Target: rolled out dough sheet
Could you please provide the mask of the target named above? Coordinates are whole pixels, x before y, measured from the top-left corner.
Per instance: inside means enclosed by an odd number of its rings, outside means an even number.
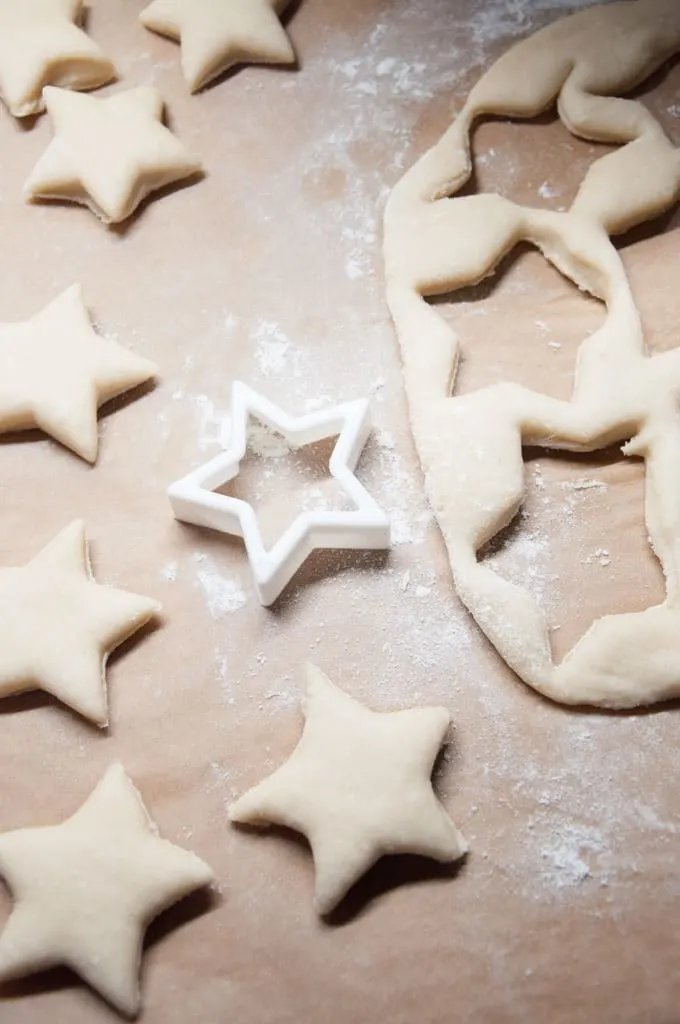
[[[45,117],[30,132],[0,116],[0,208],[4,237],[22,242],[0,247],[0,318],[23,319],[78,280],[95,317],[115,338],[160,364],[161,386],[102,421],[101,455],[95,470],[38,435],[0,444],[0,564],[20,564],[76,516],[87,520],[96,579],[154,597],[164,605],[164,625],[109,662],[111,728],[105,736],[38,694],[0,705],[0,829],[60,821],[113,761],[121,761],[146,797],[162,834],[212,864],[223,892],[210,911],[196,899],[152,927],[142,975],[145,1024],[290,1023],[301,1021],[467,1024],[549,1020],[553,1024],[674,1021],[680,994],[677,967],[680,719],[674,710],[622,717],[576,713],[544,703],[516,680],[490,649],[453,595],[443,546],[428,514],[408,429],[396,342],[384,302],[378,225],[386,190],[439,137],[482,65],[561,9],[475,0],[303,2],[288,23],[301,71],[247,68],[194,99],[187,94],[175,48],[139,28],[141,4],[99,0],[88,29],[116,63],[126,87],[156,81],[178,136],[206,162],[207,179],[149,205],[124,236],[104,231],[85,209],[25,206],[21,184],[51,137]],[[351,695],[377,709],[444,703],[457,726],[437,773],[439,793],[472,847],[469,859],[454,879],[409,861],[386,863],[360,885],[344,924],[326,925],[312,912],[312,858],[288,836],[263,840],[227,826],[227,804],[286,758],[299,734],[300,663],[312,659]],[[396,546],[389,558],[359,554],[317,557],[273,611],[256,602],[241,545],[173,522],[164,492],[167,484],[219,449],[231,382],[236,376],[295,411],[320,398],[335,401],[372,393],[376,431],[358,471],[393,518]],[[566,650],[597,615],[641,608],[663,597],[659,570],[645,547],[640,466],[612,458],[530,459],[527,515],[493,556],[506,573],[529,584],[550,609],[556,652]],[[532,253],[511,258],[498,281],[440,308],[459,325],[465,353],[460,389],[509,377],[566,396],[577,343],[602,314]],[[569,201],[596,151],[547,118],[526,125],[482,124],[475,135],[479,187],[555,208]],[[677,216],[627,242],[623,253],[653,349],[678,342]],[[0,1006],[2,1024],[104,1024],[112,1013],[65,972],[22,984]],[[308,463],[276,486],[282,462],[260,456],[244,478],[276,518],[290,517],[322,480]],[[645,96],[673,138],[680,138],[678,66],[657,77]],[[273,450],[260,431],[257,450]]]

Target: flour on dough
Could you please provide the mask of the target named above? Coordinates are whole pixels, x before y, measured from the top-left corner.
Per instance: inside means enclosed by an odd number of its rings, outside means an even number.
[[[45,85],[55,85],[70,89],[87,90],[99,87],[115,78],[115,68],[96,44],[78,25],[83,13],[83,0],[0,0],[0,97],[15,117],[26,117],[44,111],[42,92]]]
[[[147,195],[169,185],[198,174],[201,170],[201,161],[191,154],[162,122],[164,103],[155,87],[140,87],[105,98],[98,98],[49,87],[44,90],[45,105],[54,125],[54,138],[28,178],[24,190],[25,198],[65,200],[85,204],[106,224],[117,224],[128,219]]]
[[[292,64],[295,60],[294,50],[278,16],[291,0],[154,0],[140,13],[140,20],[145,27],[162,35],[181,41],[181,59],[184,76],[192,92],[196,92],[236,64],[249,63]]]
[[[330,914],[357,880],[383,855],[399,853],[417,854],[450,863],[464,856],[468,847],[432,790],[431,772],[451,720],[444,708],[422,708],[386,713],[370,711],[333,685],[318,668],[308,665],[304,732],[290,758],[272,775],[242,796],[230,809],[231,821],[253,825],[279,824],[305,834],[312,848],[316,875],[316,907],[320,914]]]
[[[161,609],[153,599],[97,584],[90,569],[84,523],[77,519],[63,530],[23,567],[0,567],[0,697],[38,689],[45,691],[101,727],[106,726],[108,717],[105,666],[109,653],[137,631]]]
[[[168,907],[214,879],[211,869],[195,855],[161,838],[136,789],[121,765],[113,764],[79,810],[60,825],[26,828],[0,834],[0,872],[13,896],[14,906],[0,939],[0,981],[16,979],[60,965],[69,966],[124,1015],[136,1016],[140,1007],[139,973],[144,933],[150,921]]]
[[[429,496],[445,540],[457,591],[499,653],[529,685],[558,702],[616,708],[633,707],[680,696],[680,426],[676,401],[680,380],[680,349],[648,357],[641,324],[621,259],[609,238],[668,209],[680,196],[680,156],[651,112],[640,101],[620,99],[680,49],[680,5],[674,0],[640,0],[597,6],[557,22],[511,48],[474,86],[461,112],[441,140],[410,169],[393,190],[386,209],[384,247],[388,300],[400,342],[411,422]],[[546,617],[528,591],[507,581],[476,559],[479,549],[513,519],[524,497],[523,444],[586,451],[629,441],[623,452],[646,460],[646,520],[651,543],[662,564],[668,585],[666,601],[641,613],[608,616],[596,622],[560,664],[553,661]],[[424,299],[481,281],[522,239],[530,242],[569,279],[607,305],[605,325],[580,345],[572,401],[558,401],[508,382],[459,397],[451,397],[459,355],[458,336]],[[592,164],[568,213],[522,207],[497,195],[454,196],[471,174],[470,135],[475,120],[485,114],[533,118],[556,101],[564,125],[582,138],[625,145]]]
[[[153,378],[157,371],[155,364],[127,350],[117,343],[101,336],[94,331],[78,285],[73,285],[27,322],[0,323],[0,434],[38,427],[89,462],[96,461],[98,449],[97,409],[111,399]]]

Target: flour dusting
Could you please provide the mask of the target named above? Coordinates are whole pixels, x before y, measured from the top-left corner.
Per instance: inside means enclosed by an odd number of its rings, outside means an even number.
[[[206,450],[216,445],[226,447],[229,436],[229,419],[226,411],[219,407],[205,394],[193,394],[188,396],[189,400],[198,420],[197,428],[198,432],[197,442],[200,450]],[[176,397],[184,399],[184,394],[180,392]]]
[[[193,557],[196,564],[196,579],[206,600],[207,607],[213,619],[220,619],[226,614],[237,611],[247,603],[247,596],[237,581],[222,576],[213,561],[205,553],[198,553]]]
[[[255,352],[255,363],[260,374],[265,377],[280,376],[286,373],[295,376],[299,371],[299,354],[293,347],[291,341],[279,325],[272,321],[260,320],[252,332],[251,336],[256,345]]]

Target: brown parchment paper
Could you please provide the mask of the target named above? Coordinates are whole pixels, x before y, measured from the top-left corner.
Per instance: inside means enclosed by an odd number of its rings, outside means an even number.
[[[443,546],[428,512],[409,434],[397,349],[383,299],[379,221],[386,193],[407,166],[441,134],[475,77],[511,40],[561,13],[560,3],[492,0],[303,0],[288,18],[301,70],[243,69],[198,97],[189,97],[180,76],[177,47],[137,26],[138,0],[96,0],[88,27],[121,69],[121,88],[155,81],[168,103],[171,126],[206,162],[207,178],[148,205],[124,232],[106,231],[85,209],[23,205],[21,185],[51,136],[46,117],[26,127],[0,115],[0,320],[25,319],[77,280],[102,330],[160,363],[159,387],[103,416],[101,456],[94,470],[36,433],[0,444],[0,564],[22,564],[76,515],[86,519],[97,579],[157,597],[165,606],[161,623],[110,661],[111,727],[101,733],[40,694],[0,703],[0,829],[55,823],[77,809],[111,761],[123,761],[165,837],[193,849],[216,869],[220,892],[186,901],[151,928],[143,967],[144,1019],[149,1024],[424,1022],[664,1024],[680,1020],[678,971],[680,718],[675,707],[621,717],[568,711],[544,702],[512,676],[477,631],[452,592]],[[312,658],[349,692],[377,709],[443,702],[454,716],[455,732],[436,773],[439,792],[472,848],[458,873],[399,858],[372,870],[331,925],[317,920],[312,909],[312,863],[305,846],[284,835],[259,836],[229,828],[225,812],[232,798],[280,763],[300,735],[301,661]],[[173,522],[165,495],[167,484],[219,450],[233,378],[244,379],[293,412],[370,393],[376,427],[359,472],[392,516],[396,543],[389,557],[339,554],[313,558],[273,610],[258,606],[240,544]],[[530,585],[549,609],[556,653],[563,653],[599,614],[646,607],[664,594],[661,574],[645,543],[642,465],[609,452],[571,460],[528,453],[526,513],[488,553],[507,574]],[[603,314],[534,254],[520,251],[507,261],[494,282],[439,306],[459,327],[464,344],[460,391],[509,377],[552,394],[569,394],[577,345]],[[485,123],[476,131],[477,186],[552,208],[567,205],[599,147],[577,142],[550,115],[532,124]],[[651,347],[676,345],[680,307],[675,215],[622,242]],[[113,1012],[67,972],[53,972],[5,991],[0,1010],[2,1024],[83,1023],[115,1020]],[[300,462],[277,483],[286,461],[259,455],[240,484],[274,516],[285,518],[324,492],[314,460]],[[672,137],[680,136],[677,67],[670,67],[641,92]]]

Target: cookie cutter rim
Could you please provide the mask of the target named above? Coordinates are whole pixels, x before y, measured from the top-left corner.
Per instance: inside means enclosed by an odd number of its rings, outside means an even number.
[[[223,452],[170,486],[168,495],[175,519],[242,538],[251,567],[256,591],[261,603],[267,607],[275,601],[314,549],[386,550],[391,544],[389,519],[358,479],[354,472],[371,430],[368,399],[359,399],[296,417],[290,416],[268,399],[236,380],[232,385],[230,443]],[[219,493],[214,490],[237,477],[248,447],[248,423],[251,416],[279,433],[297,448],[336,436],[337,440],[329,461],[329,472],[355,504],[355,509],[336,511],[302,511],[269,550],[264,546],[253,506],[243,499]]]

